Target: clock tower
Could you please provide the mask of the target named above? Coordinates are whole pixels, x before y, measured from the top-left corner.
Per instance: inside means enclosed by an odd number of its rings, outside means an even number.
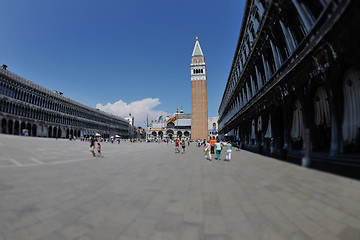
[[[200,139],[208,139],[208,116],[207,93],[207,80],[205,58],[203,54],[197,36],[196,41],[193,52],[191,58],[191,66],[190,64],[191,72],[191,139],[195,140]]]

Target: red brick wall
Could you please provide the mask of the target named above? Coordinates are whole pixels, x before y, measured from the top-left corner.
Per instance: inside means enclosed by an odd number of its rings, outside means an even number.
[[[207,95],[207,91],[206,80],[197,80],[192,82],[191,87],[191,98],[192,96],[191,103],[191,137],[193,140],[200,139],[208,139],[208,116]]]

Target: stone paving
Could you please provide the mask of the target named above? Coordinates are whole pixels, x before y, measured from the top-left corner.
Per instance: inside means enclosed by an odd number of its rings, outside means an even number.
[[[104,158],[94,158],[90,155],[88,142],[12,136],[0,134],[0,240],[64,240],[68,239],[85,240],[133,240],[137,239],[156,240],[260,240],[264,239],[283,240],[309,240],[360,239],[360,182],[326,173],[304,168],[244,151],[233,151],[232,162],[205,160],[201,149],[193,145],[187,148],[186,154],[174,154],[173,144],[135,143],[123,142],[119,144],[102,143]]]

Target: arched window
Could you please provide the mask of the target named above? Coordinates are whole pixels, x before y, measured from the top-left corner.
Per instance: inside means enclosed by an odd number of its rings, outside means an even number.
[[[325,0],[319,1],[307,0],[303,0],[303,5],[305,9],[309,12],[309,15],[315,23],[316,20],[324,9],[326,5],[327,5],[329,1]]]

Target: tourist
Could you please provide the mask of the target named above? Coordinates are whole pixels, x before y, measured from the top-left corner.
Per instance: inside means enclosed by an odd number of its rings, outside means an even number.
[[[209,141],[208,140],[204,148],[205,156],[205,160],[207,159],[211,161],[211,155],[210,150],[211,146]],[[208,155],[208,159],[207,157]]]
[[[180,153],[179,146],[179,142],[176,138],[175,145],[175,153]]]
[[[242,143],[241,145],[241,139],[240,137],[237,141],[237,151],[240,151],[241,147]]]
[[[92,154],[94,158],[95,156],[95,150],[94,152],[95,148],[95,140],[91,135],[90,140],[90,151]]]
[[[97,145],[97,147],[98,157],[102,157],[101,152],[101,146],[99,142]]]
[[[217,139],[217,142],[215,144],[216,150],[215,148],[216,152],[216,158],[214,159],[219,160],[220,160],[221,154],[222,146],[219,139]]]
[[[270,156],[273,156],[275,148],[275,143],[274,138],[271,138],[270,145]]]
[[[182,154],[185,153],[185,147],[186,145],[185,140],[182,140],[181,147],[182,145],[182,153],[181,151]]]
[[[214,150],[215,148],[215,144],[216,140],[215,142],[215,137],[211,137],[213,138],[210,140],[211,152],[211,154],[215,154]]]
[[[231,155],[232,149],[231,149],[232,147],[231,142],[229,139],[226,145],[225,144],[226,148],[226,152],[225,161],[230,161],[231,159]]]

